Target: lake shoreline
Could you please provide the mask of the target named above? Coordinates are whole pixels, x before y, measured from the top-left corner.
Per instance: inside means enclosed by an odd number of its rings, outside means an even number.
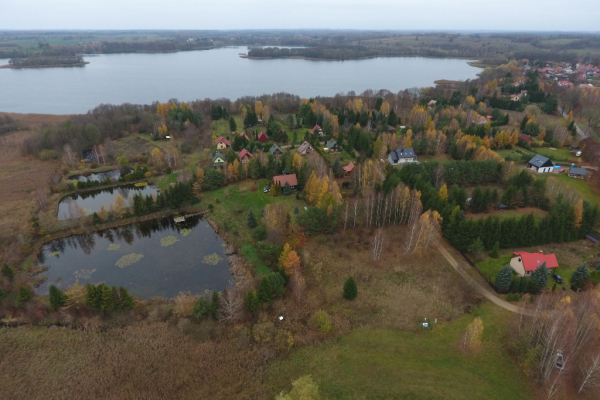
[[[480,60],[474,60],[470,57],[454,57],[450,56],[444,57],[438,57],[418,55],[381,55],[350,58],[336,58],[330,59],[301,56],[270,57],[254,57],[250,56],[246,53],[240,53],[239,57],[244,59],[259,60],[293,59],[297,59],[313,61],[354,61],[367,60],[379,58],[418,58],[441,59],[472,60],[466,63],[474,67],[482,69],[490,65],[485,64]]]
[[[10,64],[2,65],[1,64],[0,69],[33,69],[54,68],[58,68],[79,67],[83,67],[88,64],[90,64],[91,63],[86,61],[86,62],[70,64],[53,64],[49,65],[29,66],[15,66]]]

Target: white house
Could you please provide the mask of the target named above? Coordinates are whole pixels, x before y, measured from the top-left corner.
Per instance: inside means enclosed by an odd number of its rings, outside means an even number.
[[[538,173],[542,173],[553,172],[554,168],[554,165],[550,159],[546,157],[536,154],[528,163],[526,167]]]
[[[412,147],[407,148],[403,147],[395,150],[396,151],[391,151],[388,157],[388,161],[393,165],[397,165],[402,164],[417,162],[417,157]]]

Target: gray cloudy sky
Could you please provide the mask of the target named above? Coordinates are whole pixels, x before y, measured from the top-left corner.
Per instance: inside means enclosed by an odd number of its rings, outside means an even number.
[[[461,30],[523,30],[600,31],[600,1],[595,0],[356,0],[116,0],[0,0],[0,29],[270,29],[315,28]]]

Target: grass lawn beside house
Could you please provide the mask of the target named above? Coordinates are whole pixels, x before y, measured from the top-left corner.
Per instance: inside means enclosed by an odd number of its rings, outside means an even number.
[[[413,400],[438,399],[532,399],[530,383],[519,370],[504,348],[503,343],[511,314],[486,302],[472,314],[466,314],[452,322],[434,324],[432,330],[405,331],[388,329],[362,328],[318,346],[294,349],[287,358],[273,363],[267,372],[268,379],[277,391],[290,390],[290,382],[304,375],[310,375],[318,385],[322,396],[328,399],[409,399]],[[482,317],[484,329],[481,351],[474,354],[466,354],[460,350],[461,339],[468,324],[477,316]]]

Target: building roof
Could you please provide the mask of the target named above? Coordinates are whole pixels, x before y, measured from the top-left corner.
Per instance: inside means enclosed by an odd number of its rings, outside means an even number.
[[[335,140],[331,139],[326,143],[326,147],[331,150],[333,147],[337,146],[337,142]]]
[[[238,154],[239,159],[242,160],[245,156],[252,157],[252,154],[247,150],[246,149],[242,149]]]
[[[438,102],[435,100],[430,100],[427,105],[430,106],[434,105]]]
[[[353,171],[352,170],[354,169],[355,165],[353,162],[350,162],[349,164],[343,167],[343,170],[348,173]]]
[[[273,154],[277,151],[283,153],[283,151],[278,145],[274,143],[269,150],[270,153]]]
[[[530,136],[526,134],[522,134],[518,137],[522,140],[529,143],[533,143],[534,141],[534,139]]]
[[[391,156],[393,161],[395,162],[399,160],[399,159],[410,158],[415,158],[416,156],[412,147],[407,148],[403,147],[402,148],[398,148],[394,151],[390,152],[390,156]]]
[[[298,184],[296,174],[288,174],[290,175],[286,175],[274,176],[273,179],[274,184],[279,185],[282,187],[284,186],[286,182],[291,186],[297,186]]]
[[[586,176],[586,170],[581,168],[577,168],[571,167],[573,168],[570,168],[569,174],[577,175]]]
[[[212,160],[213,163],[218,162],[216,163],[220,163],[219,164],[223,163],[226,158],[219,152],[215,152],[214,156]],[[216,161],[219,158],[224,161],[217,162],[217,161]]]
[[[600,242],[600,233],[590,232],[585,237],[595,243],[596,243]]]
[[[267,141],[267,137],[264,133],[264,132],[261,131],[259,135],[258,136],[258,140],[261,142],[265,142]]]
[[[302,155],[303,154],[304,154],[310,149],[314,150],[314,149],[311,144],[306,141],[305,141],[298,147],[297,152]]]
[[[216,140],[216,144],[219,144],[221,142],[225,143],[229,148],[231,146],[229,141],[225,139],[225,138],[221,136],[222,137],[217,138]]]
[[[312,134],[316,133],[314,132],[317,131],[321,131],[322,129],[319,125],[315,125],[310,132]]]
[[[536,154],[528,163],[539,168],[542,167],[546,167],[553,166],[553,164],[551,160],[547,157],[541,156],[543,155]]]
[[[521,257],[525,271],[533,271],[543,263],[545,262],[547,268],[554,268],[558,267],[558,263],[554,254],[549,254],[545,255],[541,251],[537,253],[519,252],[512,253],[516,256]]]

